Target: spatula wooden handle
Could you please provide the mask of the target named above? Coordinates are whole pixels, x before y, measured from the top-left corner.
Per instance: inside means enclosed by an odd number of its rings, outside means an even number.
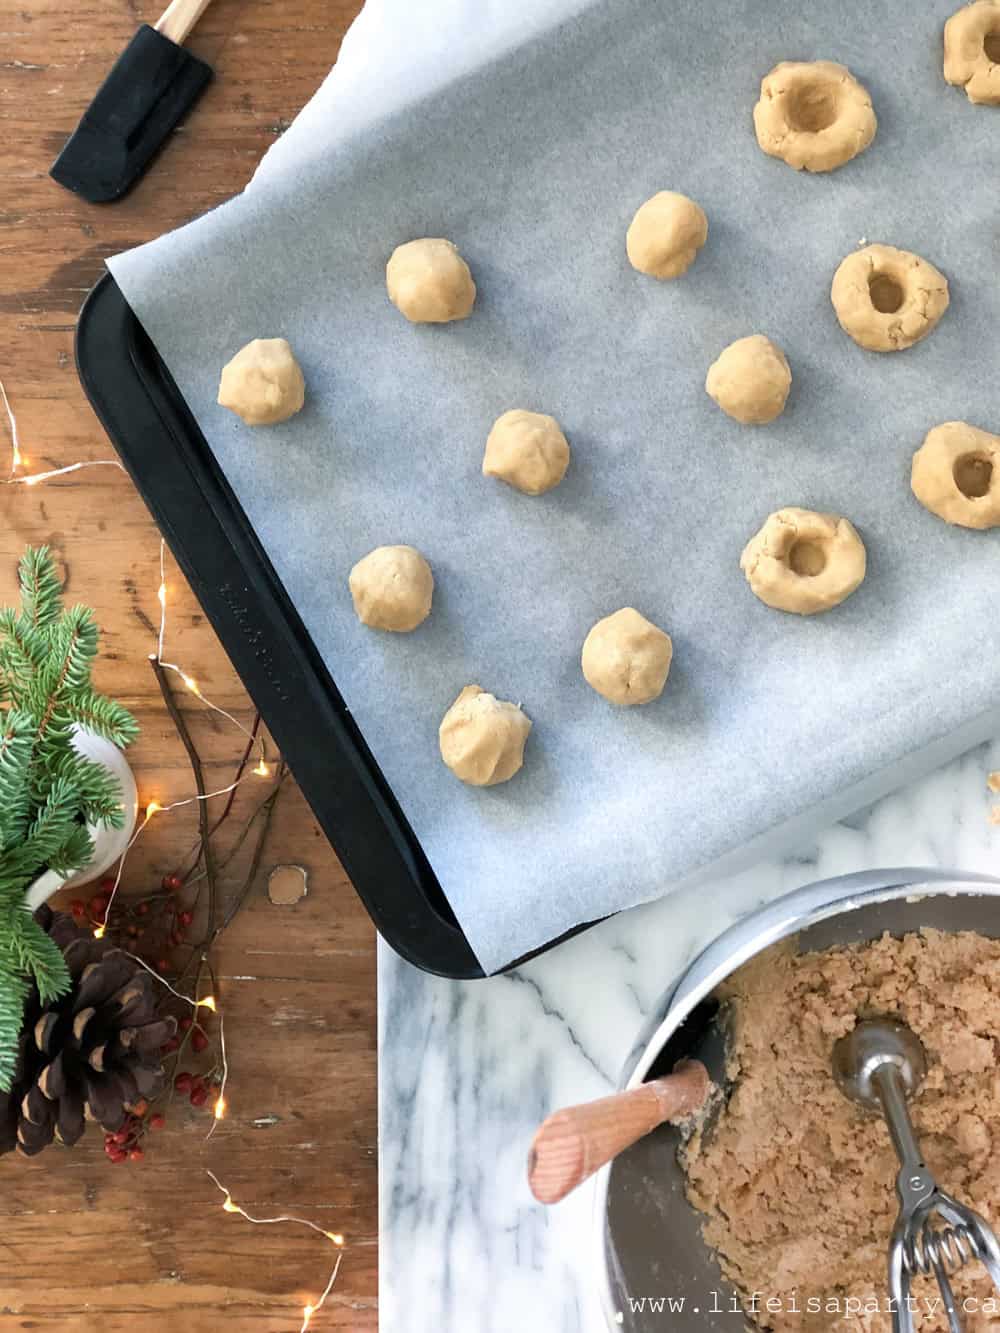
[[[682,1061],[671,1074],[593,1102],[557,1111],[547,1118],[535,1135],[528,1159],[528,1180],[533,1194],[540,1203],[556,1204],[597,1170],[662,1123],[690,1115],[703,1107],[712,1085],[705,1066],[697,1061]]]
[[[168,7],[154,26],[157,31],[176,44],[182,44],[210,4],[212,0],[172,0]]]

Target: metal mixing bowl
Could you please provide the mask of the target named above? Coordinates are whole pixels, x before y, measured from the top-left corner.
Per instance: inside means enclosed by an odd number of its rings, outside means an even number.
[[[793,934],[802,952],[871,941],[887,931],[896,937],[927,927],[948,931],[970,930],[1000,938],[1000,879],[913,868],[855,874],[808,885],[744,918],[709,946],[662,998],[647,1021],[626,1062],[620,1086],[631,1087],[667,1071],[682,1057],[699,1055],[713,1041],[715,1005],[711,997],[719,984],[756,954]],[[679,1133],[666,1125],[632,1147],[598,1174],[595,1225],[601,1303],[611,1333],[682,1333],[686,1330],[745,1330],[749,1325],[701,1234],[701,1216],[686,1202],[683,1173],[677,1161]],[[644,1310],[634,1304],[647,1297]]]

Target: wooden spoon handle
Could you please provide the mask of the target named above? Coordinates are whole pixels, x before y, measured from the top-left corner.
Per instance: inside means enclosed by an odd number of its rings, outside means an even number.
[[[706,1068],[698,1061],[681,1061],[671,1074],[587,1104],[560,1110],[549,1116],[537,1131],[528,1158],[528,1181],[536,1200],[549,1205],[560,1201],[602,1166],[665,1121],[684,1118],[702,1108],[712,1087]]]
[[[179,45],[183,43],[210,4],[212,0],[171,0],[170,4],[155,25],[155,29],[170,40]]]

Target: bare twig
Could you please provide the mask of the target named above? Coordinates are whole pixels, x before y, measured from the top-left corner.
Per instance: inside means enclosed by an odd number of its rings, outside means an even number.
[[[160,661],[154,657],[150,657],[150,663],[169,714],[188,755],[199,798],[197,802],[201,851],[204,860],[208,894],[208,922],[206,927],[205,942],[214,937],[216,917],[216,876],[213,851],[210,842],[206,789],[200,757],[183,716],[177,705],[165,671]]]

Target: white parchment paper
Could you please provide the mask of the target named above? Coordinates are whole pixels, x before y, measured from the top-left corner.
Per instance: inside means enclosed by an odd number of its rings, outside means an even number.
[[[909,458],[931,424],[956,416],[995,429],[998,228],[995,206],[1000,120],[941,81],[940,28],[952,5],[934,0],[917,19],[886,3],[736,5],[607,0],[423,101],[286,170],[261,173],[251,192],[178,233],[112,261],[113,272],[167,362],[390,781],[483,965],[490,971],[575,924],[655,896],[695,870],[845,807],[988,732],[1000,693],[1000,628],[991,607],[1000,569],[998,536],[951,530],[916,506],[907,488]],[[778,59],[815,57],[844,60],[871,88],[881,123],[873,149],[839,173],[802,176],[759,153],[749,120],[760,78]],[[848,513],[869,545],[870,578],[845,606],[806,621],[769,611],[752,598],[737,567],[740,548],[770,510],[788,503]],[[863,237],[920,251],[949,275],[953,305],[933,338],[895,357],[865,354],[839,331],[827,296],[834,267]],[[489,792],[462,788],[439,763],[435,733],[442,713],[469,680],[521,703],[536,723],[522,775]],[[578,650],[594,619],[632,603],[674,635],[676,663],[662,701],[643,709],[613,710],[584,684]],[[438,329],[408,326],[384,297],[384,260],[398,242],[423,234],[451,236],[470,261],[481,292],[472,320]],[[284,426],[252,432],[214,404],[219,367],[250,337],[283,334],[294,343],[310,385],[306,411]],[[354,619],[345,575],[371,546],[402,540],[422,548],[439,581],[433,617],[412,636],[373,635]],[[567,481],[549,496],[532,500],[480,477],[482,446],[493,418],[515,405],[559,416],[575,450]],[[752,431],[726,419],[703,392],[705,368],[729,340],[759,330],[784,346],[795,374],[789,407],[776,424]],[[684,281],[658,285],[628,268],[622,238],[634,207],[659,187],[693,194],[710,215],[710,242]]]

